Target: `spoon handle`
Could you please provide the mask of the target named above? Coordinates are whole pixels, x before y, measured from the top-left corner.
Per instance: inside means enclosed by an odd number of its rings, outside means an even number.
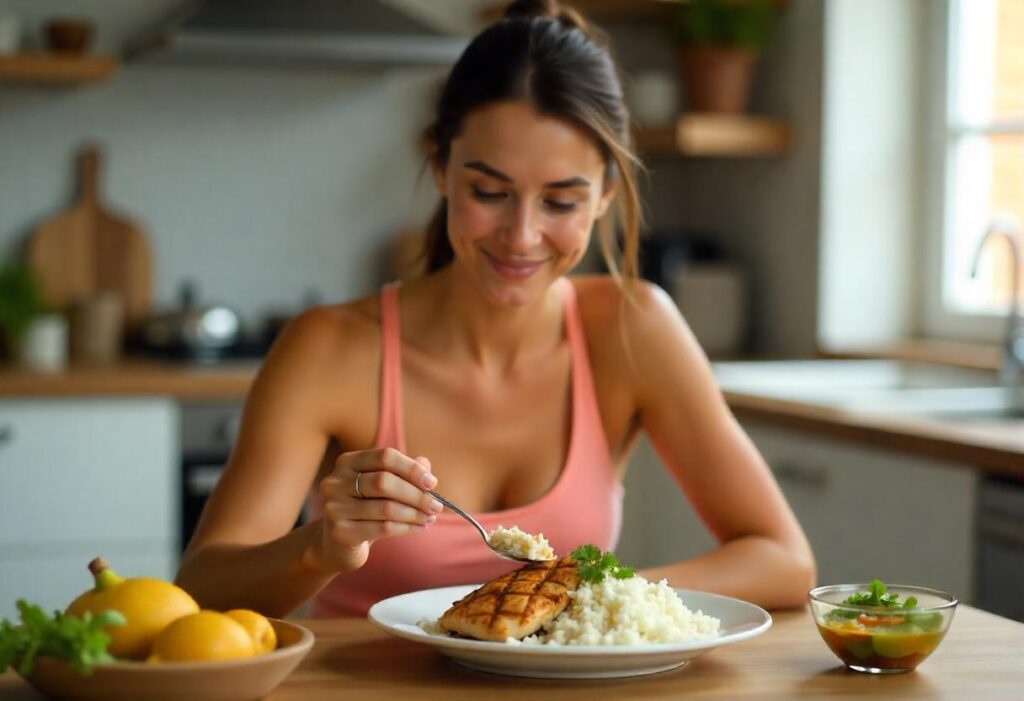
[[[436,492],[428,490],[428,492],[445,506],[453,511],[473,525],[481,535],[485,542],[489,542],[489,537],[487,533],[479,523],[471,516]]]

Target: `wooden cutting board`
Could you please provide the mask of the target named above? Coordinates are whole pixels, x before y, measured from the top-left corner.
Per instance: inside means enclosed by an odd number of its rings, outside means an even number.
[[[127,321],[136,321],[149,312],[152,293],[152,266],[151,255],[144,232],[137,224],[106,209],[99,199],[99,172],[101,157],[99,149],[90,145],[81,150],[76,156],[79,182],[79,200],[72,207],[41,225],[30,237],[28,251],[29,263],[38,276],[46,299],[60,309],[88,297],[100,290],[113,290],[123,297]]]

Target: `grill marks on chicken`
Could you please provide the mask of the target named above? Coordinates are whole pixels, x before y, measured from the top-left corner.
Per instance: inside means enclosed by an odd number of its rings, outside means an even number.
[[[509,638],[521,639],[534,633],[561,613],[569,603],[569,592],[576,590],[579,585],[578,565],[569,555],[556,561],[530,563],[519,569],[501,576],[483,585],[452,605],[439,620],[440,626],[445,630],[476,639],[502,642]]]

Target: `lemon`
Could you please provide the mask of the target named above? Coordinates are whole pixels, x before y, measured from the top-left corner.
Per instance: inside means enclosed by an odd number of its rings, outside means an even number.
[[[254,643],[256,655],[263,654],[273,651],[277,644],[276,632],[268,619],[262,615],[254,611],[246,609],[235,609],[225,612],[225,615],[240,623],[247,630]]]
[[[148,577],[122,578],[101,558],[97,558],[88,564],[95,580],[95,587],[83,593],[68,606],[67,613],[79,616],[88,611],[95,615],[107,610],[117,610],[126,618],[125,625],[105,629],[112,638],[108,650],[115,658],[144,660],[150,652],[154,639],[168,624],[182,616],[198,612],[200,607],[189,594],[182,589],[166,581]]]
[[[220,612],[203,610],[177,619],[165,628],[157,637],[153,644],[152,653],[147,661],[156,662],[221,660],[250,657],[255,654],[255,644],[244,626],[232,618]]]

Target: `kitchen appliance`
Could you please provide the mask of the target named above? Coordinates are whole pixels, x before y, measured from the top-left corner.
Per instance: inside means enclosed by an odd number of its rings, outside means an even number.
[[[708,234],[701,231],[685,231],[663,232],[641,239],[639,254],[641,276],[663,288],[673,298],[704,351],[713,358],[733,357],[741,353],[745,344],[747,329],[747,293],[745,277],[739,265],[729,260]]]
[[[165,15],[126,40],[124,53],[127,59],[166,63],[194,63],[291,66],[311,64],[373,66],[422,65],[451,65],[468,45],[468,38],[457,35],[463,31],[455,6],[440,10],[433,7],[434,3],[413,3],[389,0],[184,0],[169,7]]]
[[[232,354],[241,337],[241,325],[238,314],[229,307],[222,305],[201,305],[197,303],[196,284],[187,280],[181,285],[179,306],[143,320],[139,326],[136,337],[133,341],[133,349],[142,353],[169,358],[203,361],[213,361]]]
[[[1024,590],[1024,482],[1000,477],[987,477],[982,480],[979,490],[977,529],[975,606],[1024,623],[1024,601],[1021,594]]]
[[[102,156],[96,145],[87,145],[76,155],[81,198],[75,205],[41,225],[31,236],[28,245],[29,264],[38,276],[44,295],[49,303],[59,308],[73,304],[102,290],[114,291],[123,297],[127,322],[134,322],[149,313],[151,297],[151,255],[143,230],[135,223],[107,209],[100,200],[98,176]]]
[[[243,408],[242,401],[194,401],[181,404],[181,500],[182,510],[180,544],[182,552],[191,538],[206,502],[226,466],[238,434]],[[296,522],[296,527],[305,522],[306,517],[304,508]]]

